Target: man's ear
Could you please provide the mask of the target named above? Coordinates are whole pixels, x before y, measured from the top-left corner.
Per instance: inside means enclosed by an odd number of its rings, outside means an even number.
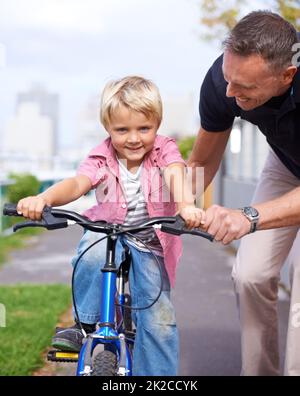
[[[282,75],[283,80],[284,84],[290,84],[292,82],[295,75],[297,71],[297,67],[295,66],[289,66],[289,67],[285,69]]]

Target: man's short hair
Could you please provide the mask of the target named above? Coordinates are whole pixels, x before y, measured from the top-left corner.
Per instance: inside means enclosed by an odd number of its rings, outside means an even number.
[[[139,76],[128,76],[119,80],[114,80],[107,83],[102,93],[100,113],[100,119],[106,130],[113,116],[121,107],[125,107],[130,110],[143,113],[148,118],[154,117],[157,121],[159,126],[162,119],[162,100],[158,88],[152,81]]]
[[[279,15],[270,11],[259,10],[250,13],[240,20],[230,33],[223,43],[224,49],[241,56],[248,56],[254,54],[260,55],[264,60],[268,62],[274,71],[282,69],[291,65],[294,53],[292,49],[293,45],[298,42],[297,32],[293,25],[284,19]]]

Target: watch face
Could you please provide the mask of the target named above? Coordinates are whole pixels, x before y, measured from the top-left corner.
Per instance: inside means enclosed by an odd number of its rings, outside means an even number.
[[[245,207],[244,210],[244,212],[247,216],[256,217],[259,215],[257,210],[255,208],[251,207]]]

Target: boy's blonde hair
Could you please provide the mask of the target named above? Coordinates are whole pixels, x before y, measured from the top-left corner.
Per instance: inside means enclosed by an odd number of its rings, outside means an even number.
[[[123,106],[134,111],[143,113],[148,118],[155,117],[159,126],[162,119],[162,103],[159,91],[156,85],[151,81],[142,77],[136,76],[129,76],[118,80],[114,80],[107,83],[103,91],[101,99],[100,115],[100,119],[105,128],[107,129],[115,112],[119,110]]]

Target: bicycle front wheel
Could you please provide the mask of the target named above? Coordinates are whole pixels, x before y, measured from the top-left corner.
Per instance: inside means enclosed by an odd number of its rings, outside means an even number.
[[[103,350],[96,355],[93,362],[93,371],[92,376],[117,376],[117,356],[112,351],[108,350]]]

